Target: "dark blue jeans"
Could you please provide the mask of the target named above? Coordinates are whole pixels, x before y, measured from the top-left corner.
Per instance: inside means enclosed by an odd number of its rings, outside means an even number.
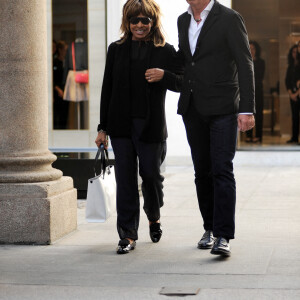
[[[201,116],[191,104],[189,111],[182,117],[186,128],[187,137],[191,150],[195,173],[195,181],[199,206],[204,223],[204,230],[213,230],[214,236],[230,239],[234,239],[235,224],[236,186],[233,170],[233,159],[235,155],[237,136],[237,114],[214,116]]]
[[[164,178],[160,173],[160,167],[166,155],[166,142],[158,143],[146,143],[139,140],[140,134],[144,123],[144,119],[133,119],[132,126],[131,138],[111,138],[111,141],[115,157],[115,168],[117,188],[117,227],[120,239],[126,238],[130,238],[134,240],[138,240],[138,231],[140,215],[140,205],[138,187],[138,180],[137,171],[139,166],[139,173],[142,179],[142,190],[144,201],[143,207],[149,221],[154,222],[160,219],[160,209],[163,205],[163,183]]]

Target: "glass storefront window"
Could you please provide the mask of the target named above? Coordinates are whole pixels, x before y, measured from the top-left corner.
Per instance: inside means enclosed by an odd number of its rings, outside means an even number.
[[[256,126],[251,135],[247,134],[241,134],[240,145],[242,149],[259,149],[260,146],[270,146],[269,149],[276,149],[275,146],[280,146],[280,149],[294,150],[298,150],[299,146],[295,143],[291,143],[293,121],[290,101],[285,82],[286,74],[288,66],[288,55],[289,51],[300,39],[300,17],[299,12],[300,4],[300,0],[270,0],[266,1],[256,0],[252,0],[251,3],[247,0],[232,0],[232,7],[242,15],[245,21],[250,40],[254,41],[259,45],[260,59],[254,57],[254,70],[257,74],[256,79],[256,110],[262,115],[258,118],[256,113]],[[259,60],[265,61],[265,69],[264,76],[259,74]],[[258,84],[261,79],[263,84]],[[255,62],[257,67],[255,71]]]
[[[89,123],[89,84],[85,81],[88,77],[88,36],[87,13],[87,0],[52,0],[52,25],[53,41],[52,45],[53,65],[53,129],[88,129]],[[81,80],[77,78],[81,75]]]

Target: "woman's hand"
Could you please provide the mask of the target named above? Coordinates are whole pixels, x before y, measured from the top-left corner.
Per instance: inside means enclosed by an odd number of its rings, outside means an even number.
[[[292,93],[290,96],[291,100],[296,101],[297,101],[297,99],[299,95],[299,89],[296,93]]]
[[[108,142],[106,133],[103,131],[99,131],[96,139],[95,142],[98,148],[99,148],[101,144],[103,144],[106,150],[108,147]]]
[[[55,86],[55,90],[57,91],[59,97],[62,98],[63,98],[64,94],[63,90],[57,86]]]
[[[164,70],[157,68],[153,68],[151,69],[147,69],[145,75],[146,80],[150,83],[161,81],[164,76]]]

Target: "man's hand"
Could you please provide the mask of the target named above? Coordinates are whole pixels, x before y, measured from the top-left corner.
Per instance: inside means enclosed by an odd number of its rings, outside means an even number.
[[[145,75],[146,80],[150,83],[161,81],[164,76],[164,70],[157,68],[153,68],[151,69],[147,69]]]
[[[243,132],[247,131],[251,129],[255,126],[255,122],[254,115],[240,114],[238,116],[238,129]]]
[[[96,139],[95,142],[98,148],[99,148],[101,144],[104,144],[105,149],[109,148],[108,147],[108,144],[107,137],[106,133],[102,131],[100,131],[100,133],[99,131]]]

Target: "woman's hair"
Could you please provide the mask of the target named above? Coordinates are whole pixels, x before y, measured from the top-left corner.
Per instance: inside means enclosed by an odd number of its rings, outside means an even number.
[[[249,44],[254,46],[255,48],[255,52],[256,50],[255,54],[256,58],[260,58],[261,52],[261,48],[259,44],[255,41],[254,40],[250,40],[249,43]]]
[[[123,7],[123,12],[121,28],[120,29],[122,34],[120,43],[124,43],[126,40],[132,36],[130,29],[130,22],[129,20],[133,17],[137,17],[140,13],[152,19],[152,25],[151,30],[149,34],[148,39],[152,41],[156,47],[163,46],[165,45],[165,39],[162,28],[161,19],[161,13],[160,8],[156,2],[152,0],[128,0]]]
[[[67,45],[65,41],[61,40],[57,42],[56,45],[57,50],[62,49],[64,49]]]
[[[288,55],[288,65],[290,66],[294,65],[293,50],[296,49],[297,49],[297,59],[299,64],[300,58],[300,54],[298,52],[298,47],[297,45],[293,45],[290,49]]]

